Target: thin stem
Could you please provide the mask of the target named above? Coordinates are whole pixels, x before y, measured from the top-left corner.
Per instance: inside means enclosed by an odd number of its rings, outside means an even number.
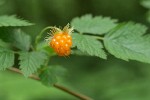
[[[96,36],[84,34],[84,35],[92,37],[96,39],[101,40],[103,41],[104,39],[104,37],[98,36]],[[81,34],[80,32],[79,34]]]
[[[35,44],[37,45],[42,36],[43,33],[47,30],[53,28],[50,26],[46,27],[45,27],[37,36],[35,40]]]
[[[62,90],[63,91],[68,93],[82,100],[93,100],[93,99],[84,95],[80,93],[80,94],[70,90],[63,86],[56,84],[53,85],[53,86]]]
[[[56,88],[65,92],[76,97],[81,100],[93,100],[93,99],[87,96],[80,93],[78,93],[67,88],[63,86],[56,84],[52,85]],[[19,69],[12,67],[13,68],[8,68],[9,71],[10,69],[10,71],[18,73],[22,75],[23,74]],[[40,78],[38,76],[34,75],[31,75],[28,77],[34,80],[40,81]]]
[[[15,72],[22,75],[23,74],[19,69],[12,67],[13,68],[9,68],[7,69],[13,72]],[[40,80],[40,78],[34,75],[30,75],[29,78],[36,80]]]
[[[99,40],[104,40],[104,37],[96,36],[91,36]]]
[[[104,37],[98,36],[90,36],[92,37],[99,40],[104,40]],[[89,36],[89,35],[88,34],[88,36]]]

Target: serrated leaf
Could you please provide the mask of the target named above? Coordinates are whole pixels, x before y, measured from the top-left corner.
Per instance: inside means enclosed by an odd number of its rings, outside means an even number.
[[[147,28],[144,25],[136,24],[129,22],[131,23],[122,24],[117,27],[105,36],[104,40],[104,44],[106,48],[110,53],[116,57],[121,59],[129,61],[128,60],[130,59],[139,61],[143,62],[150,63],[150,46],[149,48],[150,42],[150,35],[147,35],[143,36]]]
[[[44,52],[50,56],[56,55],[56,54],[53,49],[49,47],[45,41],[41,41],[43,42],[39,42],[36,47],[37,52],[38,51],[40,51]]]
[[[87,33],[98,34],[102,34],[106,33],[116,26],[116,20],[113,20],[108,17],[104,17],[100,16],[92,17],[92,15],[86,15],[84,16],[80,17],[82,18],[74,18],[71,23],[71,24],[75,29],[81,33]]]
[[[14,53],[11,51],[0,47],[0,70],[5,70],[5,69],[13,66],[14,62]]]
[[[14,29],[13,36],[14,39],[13,40],[13,45],[20,49],[24,51],[28,51],[30,49],[31,41],[31,37],[25,33],[21,30],[20,29],[16,29],[15,31]]]
[[[47,57],[44,53],[40,52],[21,52],[20,54],[19,61],[20,59],[20,64],[19,62],[21,70],[23,73],[25,77],[27,77],[33,73],[37,71],[37,69],[41,67],[41,65],[43,65],[46,58],[47,60]]]
[[[26,21],[27,20],[20,19],[13,15],[11,16],[3,15],[5,16],[0,16],[0,27],[4,27],[13,26],[28,26],[33,25],[33,24]]]
[[[50,68],[47,68],[39,75],[41,80],[43,84],[47,86],[51,86],[57,82],[57,80],[55,72]]]
[[[97,40],[92,37],[78,34],[76,33],[74,33],[73,36],[73,45],[76,46],[77,46],[77,48],[83,52],[87,53],[92,56],[96,56],[101,58],[106,59],[106,55],[103,49],[103,46],[101,42]]]

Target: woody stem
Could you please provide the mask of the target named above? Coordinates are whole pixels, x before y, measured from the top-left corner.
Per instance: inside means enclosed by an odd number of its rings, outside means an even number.
[[[67,88],[63,86],[56,84],[53,85],[53,86],[58,89],[63,91],[71,95],[76,97],[81,100],[93,100],[93,99],[87,96],[80,93],[78,93]],[[10,71],[18,73],[22,75],[22,72],[18,69],[13,67],[8,69],[9,71],[10,69]],[[39,77],[34,75],[31,75],[28,77],[34,80],[40,81],[40,78]]]

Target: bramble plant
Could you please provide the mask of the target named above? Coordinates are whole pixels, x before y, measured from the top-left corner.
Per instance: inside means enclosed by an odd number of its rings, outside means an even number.
[[[70,23],[70,27],[68,23],[63,29],[51,26],[49,26],[43,29],[37,36],[34,43],[31,42],[31,37],[22,30],[22,26],[31,26],[35,24],[29,22],[25,20],[20,19],[15,16],[0,16],[0,70],[5,70],[7,69],[24,75],[26,78],[29,77],[36,80],[40,80],[44,84],[48,86],[52,86],[56,87],[77,97],[84,100],[90,100],[91,98],[80,94],[74,93],[61,86],[57,84],[57,79],[60,75],[57,74],[63,73],[62,66],[52,66],[48,63],[50,58],[57,55],[66,57],[72,55],[78,55],[95,56],[101,59],[107,59],[107,55],[111,54],[116,57],[125,61],[134,60],[146,63],[150,63],[150,35],[146,34],[147,27],[145,25],[139,24],[132,22],[118,23],[117,20],[108,17],[104,17],[100,16],[92,17],[92,15],[83,15],[85,16],[74,18]],[[47,34],[47,32],[50,32],[48,37],[46,37],[46,42],[43,36],[45,34]]]

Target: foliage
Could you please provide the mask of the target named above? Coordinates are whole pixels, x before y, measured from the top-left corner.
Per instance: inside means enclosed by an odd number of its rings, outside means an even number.
[[[5,69],[10,67],[13,66],[14,62],[14,53],[11,51],[1,47],[0,50],[0,63],[1,61],[0,66],[0,70],[5,70]]]
[[[78,46],[76,47],[83,52],[85,52],[92,56],[96,56],[101,58],[106,59],[106,55],[102,48],[103,48],[103,46],[101,42],[97,40],[92,37],[84,35],[79,35],[81,34],[74,33],[73,36],[73,40],[74,46]]]
[[[13,16],[8,16],[4,15],[6,16],[0,16],[0,27],[5,27],[12,26],[16,27],[14,26],[29,26],[34,24],[28,22],[27,21],[16,18],[16,16],[12,15]]]
[[[98,16],[93,18],[92,15],[84,15],[86,16],[82,16],[81,18],[74,18],[71,23],[72,26],[76,28],[75,29],[81,33],[87,33],[96,34],[100,34],[100,35],[108,32],[108,31],[116,26],[116,20],[113,20],[108,17],[106,17]]]
[[[27,51],[30,49],[31,43],[31,37],[23,32],[23,31],[19,29],[15,29],[17,30],[14,30],[13,35],[13,40],[14,38],[13,45],[15,46],[19,49],[23,50],[24,52],[24,50]]]
[[[146,63],[150,63],[150,35],[146,34],[147,30],[147,26],[133,22],[118,23],[116,19],[112,19],[109,17],[96,16],[94,17],[90,14],[75,18],[69,23],[74,27],[74,31],[72,34],[73,42],[72,51],[72,55],[78,55],[91,56],[92,60],[85,61],[78,56],[75,60],[70,61],[74,56],[70,56],[69,61],[67,57],[64,62],[67,62],[64,69],[63,65],[55,66],[60,64],[60,60],[55,61],[55,65],[52,65],[52,59],[56,57],[56,53],[49,46],[44,40],[44,36],[49,30],[44,31],[42,35],[35,35],[42,40],[35,43],[35,37],[28,33],[30,33],[27,29],[31,28],[32,31],[31,33],[35,34],[41,29],[37,28],[35,31],[33,28],[38,26],[31,26],[34,24],[21,18],[19,18],[13,15],[4,15],[0,16],[0,70],[4,70],[8,68],[15,67],[21,70],[23,74],[26,78],[33,74],[39,76],[42,83],[47,86],[53,86],[55,83],[60,81],[59,78],[63,76],[67,69],[72,70],[71,76],[78,75],[77,79],[73,80],[74,85],[77,81],[80,84],[84,84],[89,87],[92,83],[96,90],[98,86],[101,88],[106,88],[102,91],[102,96],[96,98],[109,99],[114,97],[117,100],[123,100],[121,97],[126,89],[131,90],[133,89],[142,90],[141,88],[146,84],[147,87],[149,82],[150,81],[146,81],[146,78],[142,80],[136,80],[132,83],[123,84],[117,87],[113,84],[120,84],[117,80],[121,80],[121,78],[126,79],[131,75],[125,77],[122,75],[127,75],[123,73],[129,73],[128,71],[111,66],[107,69],[100,69],[94,73],[92,68],[99,62],[105,61],[105,63],[110,63],[109,59],[112,59],[110,55],[112,55],[117,58],[127,61],[134,60]],[[40,21],[37,17],[38,13],[35,14],[30,12],[30,16],[37,21],[37,25],[42,27],[42,23],[39,24]],[[149,9],[149,5],[148,0],[143,0],[142,5]],[[97,82],[101,85],[94,85],[94,81],[100,79],[104,82]],[[63,9],[61,9],[61,15],[63,16],[62,20],[68,19],[64,15]],[[84,68],[78,67],[78,63],[85,66]],[[118,75],[119,79],[115,79],[112,83],[113,77],[117,77]],[[88,73],[84,73],[85,69],[90,71]],[[55,0],[57,1],[53,1],[54,4],[61,1]],[[58,5],[54,7],[55,10],[57,6],[63,7],[62,5]],[[74,63],[78,58],[80,62]],[[90,91],[90,93],[94,96],[97,94],[95,94]],[[72,3],[69,0],[64,2]],[[72,63],[68,65],[68,68],[66,67],[69,62]],[[92,81],[89,83],[86,81],[88,80]],[[121,96],[115,96],[120,93]],[[99,58],[96,63],[95,59]],[[76,10],[76,6],[72,7]],[[114,74],[118,72],[122,72],[122,73]],[[68,81],[72,81],[73,77]],[[0,0],[0,7],[2,3],[3,4]],[[27,0],[22,2],[27,3]],[[78,81],[79,77],[82,80]],[[137,81],[139,84],[135,85]],[[67,9],[69,13],[70,12],[71,11]],[[24,27],[29,25],[30,27]],[[76,66],[77,68],[72,69]],[[129,95],[130,93],[125,92]],[[36,5],[34,10],[36,9]],[[71,12],[73,14],[75,12]],[[83,65],[87,63],[87,65]],[[75,72],[79,72],[79,74]],[[115,91],[114,93],[111,91]],[[101,64],[98,65],[102,66]],[[60,59],[64,58],[59,58]],[[87,66],[91,67],[86,67]]]
[[[150,0],[143,0],[141,1],[141,5],[142,5],[147,8],[150,9]]]
[[[149,56],[150,58],[150,47],[148,46],[146,46],[150,44],[150,35],[147,35],[143,36],[146,30],[146,27],[142,25],[138,24],[130,23],[124,23],[126,24],[121,24],[117,26],[114,30],[110,31],[105,37],[104,42],[106,49],[112,54],[118,58],[125,60],[127,60],[131,59],[140,61],[148,63],[150,63]]]
[[[143,62],[150,63],[149,59],[150,55],[150,48],[146,45],[149,45],[150,43],[149,39],[149,35],[142,36],[145,34],[147,27],[143,25],[139,24],[136,24],[132,22],[124,23],[117,25],[115,21],[104,17],[93,17],[90,15],[86,15],[80,18],[76,18],[72,20],[72,26],[80,32],[78,33],[73,33],[73,48],[77,47],[79,50],[91,56],[96,56],[101,58],[106,59],[106,49],[111,54],[118,58],[129,61],[129,59]],[[47,62],[49,58],[46,52],[45,53],[45,47],[41,47],[40,49],[44,49],[44,50],[35,50],[31,43],[31,39],[30,36],[25,33],[20,29],[11,29],[7,28],[2,30],[5,31],[9,30],[8,34],[7,32],[8,35],[11,30],[12,32],[10,39],[11,38],[10,40],[14,39],[13,40],[10,44],[15,47],[19,49],[20,50],[14,51],[8,50],[1,48],[1,69],[5,69],[13,66],[14,62],[14,54],[16,51],[19,55],[19,57],[20,63],[19,61],[20,68],[25,76],[26,77],[27,77],[32,74],[37,72],[41,67],[47,65],[46,61]],[[56,81],[55,74],[50,70],[48,69],[42,72],[40,76],[41,76],[43,81],[47,81],[51,83],[55,83]],[[2,16],[0,18],[7,19],[10,21],[6,23],[9,25],[4,24],[0,24],[4,26],[10,26],[8,25],[15,26],[24,26],[26,22],[25,23],[21,20],[20,19],[16,19],[10,18],[13,16],[7,17],[9,16]],[[102,35],[104,32],[106,36],[102,37]],[[2,42],[2,45],[5,45],[5,42]],[[87,34],[85,33],[90,33],[94,35]],[[35,45],[38,47],[35,48],[39,48],[39,45]],[[30,48],[33,51],[29,51]],[[51,79],[47,78],[51,76]],[[95,34],[99,34],[100,35],[95,35]],[[27,24],[25,25],[29,25],[31,24]],[[20,23],[22,24],[17,24]],[[105,46],[105,51],[104,49]],[[55,51],[50,51],[53,52]]]
[[[20,67],[24,75],[27,77],[33,73],[37,71],[38,68],[40,68],[40,66],[44,64],[45,59],[47,58],[46,55],[42,54],[44,53],[38,52],[21,52],[20,55],[19,59],[20,61]]]
[[[58,65],[54,66],[49,66],[43,70],[42,71],[40,75],[39,75],[43,84],[47,86],[51,86],[55,83],[57,82],[58,77],[61,77],[65,75],[66,71],[66,69],[65,69],[61,66]]]
[[[105,52],[101,49],[104,46],[100,43],[101,42],[96,40],[98,39],[103,40],[106,51],[107,50],[116,57],[125,60],[129,60],[129,59],[143,62],[150,63],[149,59],[150,53],[150,48],[146,45],[149,45],[150,44],[149,37],[150,37],[149,35],[143,36],[145,34],[147,27],[143,25],[139,24],[135,24],[132,22],[127,22],[129,23],[125,23],[117,25],[115,28],[109,30],[104,37],[104,40],[102,37],[98,36],[87,36],[86,34],[78,35],[74,33],[73,38],[74,36],[74,46],[78,46],[76,47],[83,52],[87,52],[90,56],[91,55],[97,56],[101,58],[106,58]],[[73,23],[78,23],[79,26],[81,22],[82,24],[85,22],[83,19],[84,17],[81,17],[82,21],[74,20],[73,19]],[[96,30],[94,31],[100,31],[95,29],[93,25],[89,23],[90,28],[92,28]],[[103,30],[103,27],[99,26],[100,27],[98,28]],[[90,23],[91,19],[85,21],[88,22],[89,21]],[[96,22],[101,22],[102,19],[100,19],[100,20]],[[85,16],[85,19],[86,19],[87,16]],[[104,25],[106,24],[104,23],[103,23]],[[84,25],[83,28],[84,30]],[[90,34],[90,29],[89,32]],[[111,23],[111,20],[110,21]],[[107,22],[108,24],[108,21]],[[86,24],[87,26],[87,23]],[[76,27],[75,28],[76,30]],[[81,32],[82,34],[82,31]]]
[[[146,16],[147,17],[147,21],[150,22],[150,0],[141,0],[141,5],[146,8],[148,9]]]

